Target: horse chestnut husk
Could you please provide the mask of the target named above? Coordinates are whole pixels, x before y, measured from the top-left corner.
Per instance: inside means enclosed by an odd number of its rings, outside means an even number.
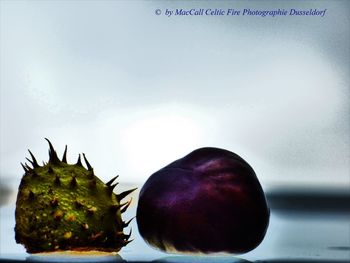
[[[247,252],[258,246],[264,238],[269,222],[269,210],[263,190],[252,167],[237,154],[223,149],[206,147],[198,149],[175,161],[151,175],[142,188],[140,192],[137,210],[137,222],[140,233],[147,243],[154,247],[167,252],[194,253],[209,253],[224,252],[237,254]]]

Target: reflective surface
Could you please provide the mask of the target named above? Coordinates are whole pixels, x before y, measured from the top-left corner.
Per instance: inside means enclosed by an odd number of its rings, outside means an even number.
[[[349,195],[344,191],[320,191],[316,192],[301,190],[285,190],[266,193],[271,209],[271,221],[265,239],[257,249],[242,255],[216,255],[212,256],[202,255],[198,256],[188,255],[174,255],[161,252],[149,247],[139,235],[135,220],[131,223],[134,241],[122,249],[118,255],[114,257],[109,256],[91,257],[67,257],[59,256],[41,257],[37,255],[28,255],[22,245],[16,244],[14,237],[15,191],[6,197],[8,201],[0,207],[1,222],[0,229],[1,236],[0,243],[0,260],[55,262],[136,262],[140,261],[153,262],[217,262],[221,263],[250,262],[325,262],[329,261],[336,262],[346,262],[350,257],[350,230]],[[133,195],[133,202],[131,207],[125,215],[125,220],[135,216],[138,192]],[[131,186],[127,185],[119,187],[120,190]]]

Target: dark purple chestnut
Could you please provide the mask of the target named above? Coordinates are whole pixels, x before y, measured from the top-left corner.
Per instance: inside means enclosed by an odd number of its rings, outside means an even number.
[[[180,159],[173,162],[150,176],[142,188],[140,193],[137,210],[137,223],[140,234],[150,245],[166,252],[195,253],[207,253],[224,252],[237,254],[247,252],[258,246],[264,238],[269,222],[269,210],[263,190],[252,167],[238,155],[226,150],[215,148],[200,148]]]

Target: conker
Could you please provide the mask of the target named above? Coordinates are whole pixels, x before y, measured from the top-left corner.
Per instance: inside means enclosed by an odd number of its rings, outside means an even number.
[[[151,175],[142,188],[140,192],[137,210],[137,222],[140,233],[147,243],[154,247],[167,252],[194,253],[207,253],[224,252],[237,254],[247,252],[258,246],[264,238],[269,222],[269,210],[263,190],[252,167],[237,154],[223,149],[206,147],[195,150],[184,157],[173,162]]]

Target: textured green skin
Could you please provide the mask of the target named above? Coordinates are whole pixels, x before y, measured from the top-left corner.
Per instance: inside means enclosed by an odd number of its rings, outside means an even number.
[[[19,187],[16,206],[16,223],[15,230],[17,243],[23,243],[29,253],[62,250],[82,250],[119,251],[121,247],[127,244],[127,239],[123,232],[123,223],[118,198],[109,188],[91,172],[79,164],[72,165],[61,162],[53,164],[49,162],[49,164],[26,171]],[[75,185],[73,177],[77,180]],[[59,176],[59,182],[55,177]]]

